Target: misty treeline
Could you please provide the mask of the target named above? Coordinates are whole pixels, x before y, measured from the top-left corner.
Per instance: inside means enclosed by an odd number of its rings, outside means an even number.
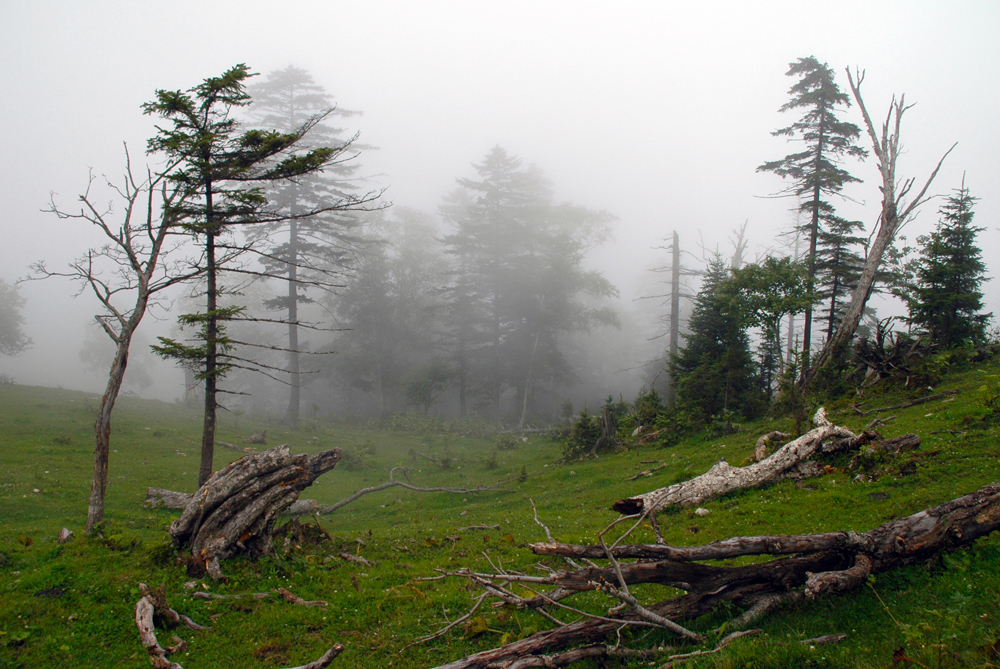
[[[866,306],[878,290],[905,298],[911,330],[933,345],[952,347],[983,342],[986,319],[978,290],[984,271],[971,222],[974,199],[963,184],[943,209],[939,230],[921,241],[920,257],[893,243],[899,228],[923,202],[940,163],[923,185],[895,176],[905,99],[893,99],[882,128],[875,127],[861,97],[862,72],[847,77],[865,129],[842,118],[852,106],[829,67],[810,56],[792,63],[787,75],[797,79],[780,111],[801,114],[793,123],[772,133],[796,143],[796,151],[757,168],[780,176],[801,213],[794,253],[771,253],[747,263],[745,227],[737,233],[731,258],[705,251],[681,268],[680,237],[674,232],[665,307],[634,310],[663,317],[670,346],[651,359],[640,360],[636,313],[611,308],[618,289],[587,263],[586,254],[611,236],[615,216],[557,200],[543,172],[496,146],[477,161],[434,213],[394,207],[362,176],[358,135],[335,125],[352,117],[303,70],[289,66],[251,85],[252,72],[241,64],[186,91],[161,90],[142,110],[159,122],[146,150],[156,166],[137,176],[127,149],[124,177],[106,184],[121,207],[101,208],[88,186],[78,213],[51,203],[53,214],[94,224],[106,240],[59,273],[38,262],[35,276],[70,275],[103,304],[96,321],[116,349],[108,386],[102,401],[94,482],[106,479],[111,410],[123,384],[133,338],[146,310],[157,306],[180,314],[174,332],[150,348],[186,370],[186,400],[203,402],[205,413],[199,485],[211,475],[218,409],[257,410],[295,425],[302,417],[383,417],[403,411],[482,419],[506,429],[567,423],[574,383],[612,391],[614,372],[647,363],[632,389],[636,402],[609,396],[602,414],[576,420],[607,438],[625,413],[635,425],[642,406],[652,423],[679,428],[751,418],[774,406],[802,413],[808,390],[837,388],[854,370],[884,372],[868,357],[859,368],[852,350],[857,334],[867,352],[900,343]],[[863,223],[838,217],[833,201],[847,184],[861,182],[843,164],[871,155],[879,162],[882,209],[870,238]],[[681,276],[700,278],[696,291],[681,286]],[[17,292],[4,289],[16,315]]]

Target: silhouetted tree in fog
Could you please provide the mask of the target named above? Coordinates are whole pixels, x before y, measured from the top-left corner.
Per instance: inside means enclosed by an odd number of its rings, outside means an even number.
[[[597,307],[580,298],[585,295],[595,299],[617,295],[617,291],[599,272],[583,269],[585,252],[603,239],[613,218],[605,212],[596,212],[570,204],[554,205],[549,184],[536,168],[522,168],[521,161],[495,146],[475,168],[480,179],[459,179],[460,188],[441,209],[454,231],[443,239],[457,267],[449,297],[453,328],[461,333],[454,354],[459,374],[468,374],[488,401],[490,416],[497,421],[502,419],[501,399],[506,390],[515,390],[515,414],[523,426],[534,394],[542,383],[565,383],[574,377],[559,349],[558,333],[585,330],[597,323],[617,324],[617,317],[609,308]]]
[[[266,235],[270,242],[261,255],[260,261],[268,274],[281,277],[287,281],[286,293],[268,302],[267,308],[287,313],[289,393],[287,420],[293,427],[299,419],[301,385],[299,305],[312,302],[306,291],[311,287],[322,287],[343,282],[338,273],[350,260],[350,249],[358,243],[354,231],[358,223],[355,214],[336,205],[355,199],[358,189],[354,179],[359,164],[351,158],[357,156],[356,134],[348,137],[343,129],[331,127],[328,122],[334,117],[346,118],[360,113],[337,108],[332,99],[307,71],[289,66],[282,70],[271,72],[265,80],[247,88],[253,100],[250,111],[262,128],[273,128],[286,133],[296,132],[303,124],[322,114],[324,121],[315,123],[300,144],[303,150],[318,146],[336,147],[340,156],[321,171],[275,182],[266,190],[273,209],[288,215],[284,219],[265,224],[256,234]],[[311,210],[324,210],[318,214],[304,218],[298,215]]]
[[[219,283],[220,271],[239,272],[248,270],[239,264],[248,247],[235,240],[234,230],[240,226],[306,217],[358,205],[359,199],[344,198],[293,212],[270,211],[263,187],[323,170],[343,156],[343,147],[322,147],[299,151],[305,137],[322,120],[322,116],[307,117],[294,132],[243,130],[233,114],[251,103],[244,83],[252,75],[246,65],[241,64],[186,91],[157,90],[157,99],[144,105],[145,113],[170,121],[170,127],[158,127],[158,135],[149,141],[148,152],[163,154],[176,165],[165,175],[185,195],[183,206],[169,208],[171,217],[200,244],[206,283],[204,312],[180,316],[181,324],[198,328],[195,345],[164,338],[155,350],[163,356],[198,366],[205,385],[205,412],[199,480],[200,487],[212,474],[216,421],[218,382],[233,367],[259,368],[252,360],[235,355],[235,342],[226,335],[225,323],[240,318],[244,310],[241,306],[220,306],[219,297],[228,289]]]
[[[31,340],[24,335],[22,328],[24,321],[20,311],[24,304],[24,299],[20,296],[16,287],[8,284],[0,278],[0,354],[7,355],[17,355],[31,345]]]

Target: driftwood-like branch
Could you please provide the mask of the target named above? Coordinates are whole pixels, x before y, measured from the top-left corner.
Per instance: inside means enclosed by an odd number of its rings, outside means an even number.
[[[158,642],[155,631],[154,617],[172,624],[183,624],[193,630],[209,631],[209,629],[196,624],[188,617],[178,614],[166,604],[165,586],[153,589],[140,582],[139,586],[142,596],[135,606],[135,620],[141,642],[146,650],[154,669],[184,669],[181,665],[168,659],[171,654],[180,652],[187,648],[187,643],[177,637],[173,637],[176,647],[164,649]],[[317,660],[291,669],[325,669],[345,648],[342,644],[336,643]],[[286,601],[307,606],[325,604],[325,602],[308,602],[279,587],[278,592]],[[196,595],[209,593],[193,593]]]
[[[704,615],[723,602],[730,602],[745,611],[728,622],[729,629],[739,629],[784,603],[849,591],[862,585],[870,575],[923,561],[942,551],[960,548],[1000,528],[1000,483],[993,483],[975,492],[946,503],[882,525],[864,533],[844,532],[809,535],[734,538],[698,547],[644,546],[578,546],[550,543],[530,546],[538,554],[610,560],[612,566],[575,569],[538,577],[510,573],[478,574],[463,570],[449,576],[466,578],[485,589],[487,594],[510,593],[504,584],[518,582],[524,587],[554,586],[568,594],[594,590],[602,583],[655,583],[684,590],[686,594],[643,607],[647,612],[671,621],[691,620]],[[443,665],[439,669],[487,669],[491,667],[564,666],[568,663],[540,664],[538,658],[571,657],[562,653],[588,649],[580,658],[614,654],[601,644],[624,625],[649,626],[648,617],[635,610],[618,612],[615,619],[589,614],[575,622]],[[770,561],[733,567],[702,564],[698,561],[726,559],[746,555],[784,555]],[[546,595],[527,600],[502,595],[501,600],[542,611],[556,603]],[[634,557],[643,561],[624,563],[617,560]],[[688,653],[673,659],[694,656]]]
[[[165,585],[151,589],[144,583],[139,583],[139,589],[141,594],[154,608],[154,614],[171,625],[176,625],[180,624],[190,629],[198,631],[211,631],[211,628],[207,628],[197,624],[189,617],[178,613],[170,607],[167,602]]]
[[[815,428],[784,446],[762,461],[741,468],[733,467],[722,459],[706,473],[686,481],[640,495],[615,502],[611,508],[625,515],[641,514],[648,516],[672,506],[696,506],[710,499],[735,491],[753,488],[777,481],[793,471],[799,465],[820,454],[860,446],[875,435],[866,433],[856,435],[846,428],[833,425],[827,420],[824,408],[820,408],[814,417]],[[824,444],[833,439],[838,439],[834,443]]]
[[[224,579],[218,561],[237,553],[245,553],[252,557],[275,554],[273,543],[273,527],[277,516],[287,510],[298,498],[300,491],[309,486],[319,476],[333,468],[340,459],[340,449],[333,449],[313,455],[292,455],[285,445],[241,458],[215,473],[191,498],[180,517],[171,524],[169,532],[175,547],[189,546],[192,555],[198,563],[203,564],[212,578],[218,580]]]
[[[290,603],[307,607],[318,607],[324,609],[328,606],[328,602],[321,600],[306,600],[298,596],[283,588],[277,588],[277,592],[281,598]]]

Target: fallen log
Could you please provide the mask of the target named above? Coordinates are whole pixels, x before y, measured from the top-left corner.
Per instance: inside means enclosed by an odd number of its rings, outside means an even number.
[[[333,449],[313,455],[291,455],[286,444],[255,454],[246,455],[215,473],[189,500],[180,517],[171,524],[169,531],[173,544],[178,548],[188,547],[197,565],[203,565],[213,579],[224,580],[218,561],[241,552],[251,557],[267,555],[277,556],[272,542],[276,517],[292,506],[301,492],[319,476],[333,468],[340,459],[341,449]]]
[[[817,427],[785,445],[763,460],[742,468],[730,466],[723,458],[707,472],[690,480],[615,502],[611,507],[624,515],[642,514],[648,516],[671,506],[696,506],[708,500],[734,491],[758,487],[784,478],[789,472],[802,476],[793,469],[815,456],[840,450],[856,448],[876,437],[875,432],[863,432],[858,436],[846,428],[834,425],[827,420],[824,408],[820,408],[812,419]],[[826,444],[830,439],[837,439],[834,443]]]
[[[150,508],[160,508],[174,510],[184,510],[190,502],[193,494],[173,491],[152,487],[148,487],[143,507]],[[311,515],[320,511],[321,507],[315,500],[309,499],[303,500],[299,499],[281,513],[287,516]]]
[[[870,575],[925,561],[938,553],[970,545],[979,538],[1000,529],[1000,483],[994,483],[955,500],[882,525],[864,533],[844,532],[793,536],[737,537],[697,547],[645,546],[579,546],[553,543],[531,545],[533,553],[608,560],[610,567],[591,566],[539,577],[504,571],[494,574],[479,574],[464,570],[446,575],[468,579],[486,590],[485,596],[496,596],[508,603],[544,613],[567,609],[583,619],[439,666],[438,669],[487,669],[491,667],[565,666],[545,663],[546,658],[601,657],[602,642],[628,626],[652,626],[648,616],[612,609],[605,615],[588,613],[563,604],[573,593],[607,589],[609,583],[618,583],[623,590],[633,583],[656,583],[681,589],[687,594],[644,606],[644,610],[669,621],[691,620],[703,615],[725,601],[745,610],[723,625],[729,629],[740,629],[780,605],[843,592],[862,586]],[[704,560],[717,560],[748,555],[781,555],[770,561],[733,567],[699,564]],[[506,587],[513,582],[538,594],[524,599]],[[641,562],[619,563],[618,558],[637,557]],[[554,587],[548,594],[538,591],[543,586]],[[587,649],[586,654],[562,651]]]

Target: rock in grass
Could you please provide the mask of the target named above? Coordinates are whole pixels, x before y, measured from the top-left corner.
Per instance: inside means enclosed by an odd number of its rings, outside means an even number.
[[[60,545],[64,544],[72,540],[75,536],[73,532],[64,527],[59,532],[57,536],[57,540]]]

